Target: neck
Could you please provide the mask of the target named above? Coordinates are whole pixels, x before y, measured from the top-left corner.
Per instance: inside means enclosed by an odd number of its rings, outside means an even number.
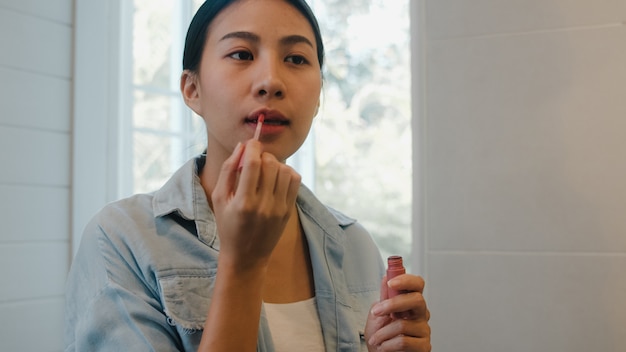
[[[214,189],[216,185],[219,174],[220,166],[216,169],[216,167],[210,164],[210,160],[207,155],[206,163],[201,171],[200,169],[200,182],[203,188],[207,198],[210,207],[213,209],[212,199],[211,196]]]

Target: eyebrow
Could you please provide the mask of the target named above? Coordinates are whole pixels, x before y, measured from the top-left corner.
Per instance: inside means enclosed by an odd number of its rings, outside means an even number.
[[[261,37],[251,32],[243,31],[235,31],[237,32],[232,32],[225,35],[219,40],[222,41],[233,38],[241,39],[257,43],[261,41]],[[291,35],[281,38],[280,43],[283,45],[292,45],[300,43],[306,44],[314,48],[313,43],[307,38],[303,36],[299,35]]]

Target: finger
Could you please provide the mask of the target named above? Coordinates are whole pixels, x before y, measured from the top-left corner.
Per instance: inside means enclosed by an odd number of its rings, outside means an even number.
[[[371,308],[370,313],[375,316],[380,316],[387,315],[387,309],[384,303],[387,301],[388,297],[387,281],[387,277],[385,274],[381,280],[380,289],[380,298],[378,302],[373,304]]]
[[[404,293],[389,299],[387,299],[375,304],[372,309],[372,314],[378,316],[392,315],[394,319],[425,320],[429,320],[429,315],[425,299],[420,292],[410,292],[408,293]]]
[[[426,302],[422,294],[418,292],[412,292],[410,293],[402,294],[391,299],[388,303],[389,304],[388,309],[391,310],[395,317],[398,318],[413,320],[421,320],[428,321],[429,315]]]
[[[381,282],[380,293],[380,303],[388,298],[388,282],[387,277],[388,276],[384,275]]]
[[[276,199],[283,200],[285,205],[291,209],[291,208],[295,202],[295,198],[297,197],[297,193],[300,185],[301,177],[298,173],[289,166],[282,163],[278,171],[274,192]]]
[[[424,292],[425,282],[423,278],[419,276],[410,274],[404,274],[396,277],[388,281],[388,287],[392,289],[400,291],[417,292]]]
[[[226,194],[232,194],[236,188],[237,180],[237,166],[243,154],[245,148],[243,144],[238,143],[230,157],[223,163],[218,180],[215,189],[218,195],[221,189]]]
[[[275,192],[275,188],[278,181],[279,171],[281,165],[272,154],[264,152],[261,156],[261,160],[260,187],[259,192],[263,197],[271,196],[273,197]]]
[[[377,351],[383,352],[386,351],[406,351],[427,352],[431,351],[432,345],[431,347],[430,338],[418,338],[402,335],[398,335],[391,339],[385,341],[379,345]]]
[[[256,194],[261,171],[261,166],[262,162],[261,160],[262,146],[260,142],[254,140],[250,140],[245,143],[245,149],[241,157],[241,163],[243,166],[239,178],[239,183],[237,193],[241,193],[247,195]]]
[[[301,175],[294,170],[289,167],[289,182],[286,199],[287,199],[287,204],[291,207],[295,203],[301,183]]]
[[[399,320],[394,320],[377,330],[371,337],[368,342],[371,345],[375,346],[380,345],[384,345],[386,341],[389,341],[397,338],[398,336],[411,338],[410,340],[425,338],[429,339],[431,331],[428,323],[423,321]],[[406,343],[408,340],[404,340]]]
[[[289,185],[291,181],[292,173],[288,165],[281,165],[278,171],[277,175],[277,179],[274,191],[276,198],[281,199],[287,199],[287,194],[289,189]]]
[[[241,145],[241,150],[239,156],[237,160],[237,171],[240,172],[242,171],[243,167],[243,154],[245,150],[245,144],[243,144],[240,142],[239,141],[238,146]]]

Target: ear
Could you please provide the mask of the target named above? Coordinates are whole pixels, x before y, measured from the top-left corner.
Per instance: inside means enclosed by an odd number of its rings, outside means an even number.
[[[201,116],[201,110],[200,95],[198,78],[197,74],[188,70],[184,70],[181,76],[180,83],[180,89],[184,100],[186,105],[190,108],[197,114]]]

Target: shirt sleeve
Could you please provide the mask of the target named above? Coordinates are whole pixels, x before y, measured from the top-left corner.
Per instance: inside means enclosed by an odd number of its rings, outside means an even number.
[[[85,230],[80,248],[74,260],[68,277],[66,295],[65,340],[66,352],[75,351],[183,351],[177,330],[169,324],[156,292],[156,288],[137,264],[132,251],[127,251],[110,237],[94,220]]]

